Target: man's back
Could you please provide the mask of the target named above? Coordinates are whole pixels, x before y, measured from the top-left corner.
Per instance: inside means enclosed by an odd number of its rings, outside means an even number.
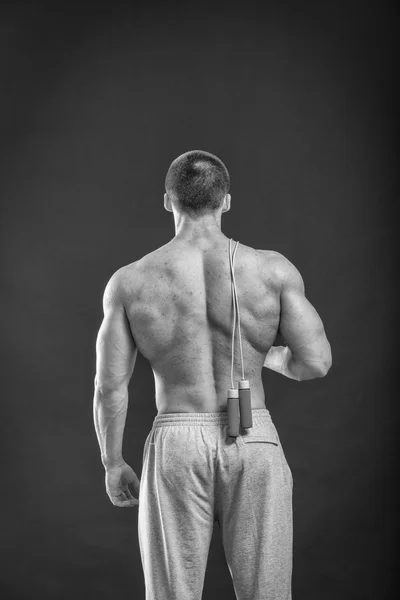
[[[209,240],[189,241],[175,239],[125,269],[125,306],[134,339],[139,350],[150,363],[154,372],[158,413],[171,412],[218,412],[226,409],[227,391],[230,387],[233,313],[229,251],[229,239],[222,234]],[[266,407],[261,375],[262,367],[266,356],[275,339],[279,325],[280,311],[280,286],[275,270],[280,255],[271,251],[260,251],[239,243],[235,258],[235,278],[239,300],[245,377],[250,381],[253,408]],[[234,382],[241,378],[240,348],[236,329],[235,347]],[[231,246],[233,253],[234,241]]]

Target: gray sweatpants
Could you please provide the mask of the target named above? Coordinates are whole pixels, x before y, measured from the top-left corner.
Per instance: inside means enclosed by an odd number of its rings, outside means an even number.
[[[223,545],[237,600],[291,600],[292,552],[292,475],[279,440],[278,434],[267,409],[252,409],[253,427],[247,430],[241,429],[240,437],[232,438],[227,435],[227,413],[172,413],[157,415],[144,446],[138,513],[139,542],[146,590],[146,600],[201,600],[210,543],[215,520],[219,523]]]

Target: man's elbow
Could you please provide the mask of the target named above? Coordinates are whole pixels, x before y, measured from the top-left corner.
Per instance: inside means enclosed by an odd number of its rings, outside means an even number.
[[[331,365],[325,365],[316,370],[315,373],[315,378],[321,378],[325,377],[328,373],[330,369]]]
[[[325,377],[328,373],[332,365],[332,355],[330,345],[328,341],[328,348],[326,352],[326,355],[320,366],[317,368],[316,373],[316,377],[319,378]]]
[[[95,383],[94,387],[96,395],[103,397],[125,396],[128,391],[128,382],[124,381],[123,382],[117,381],[107,381],[103,380],[95,379]]]

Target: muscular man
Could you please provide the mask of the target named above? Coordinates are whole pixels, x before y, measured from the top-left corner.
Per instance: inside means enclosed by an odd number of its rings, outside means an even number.
[[[242,430],[237,438],[228,436],[227,391],[231,386],[231,364],[233,309],[228,238],[221,232],[221,215],[230,209],[229,174],[223,162],[207,152],[189,151],[172,162],[166,177],[165,209],[173,213],[176,235],[170,242],[113,274],[104,293],[104,319],[98,335],[94,404],[94,419],[106,475],[106,490],[114,506],[138,506],[138,529],[147,600],[200,600],[214,521],[219,523],[227,562],[238,600],[290,600],[292,563],[292,477],[277,432],[266,406],[261,373],[263,365],[299,381],[325,376],[331,365],[331,351],[320,317],[305,296],[303,280],[296,267],[279,252],[255,249],[240,243],[235,256],[234,269],[239,305],[245,378],[250,381],[253,428]],[[157,414],[144,446],[141,481],[122,458],[122,439],[128,401],[128,386],[139,350],[149,362],[154,373]],[[237,334],[235,335],[234,378],[236,384],[242,375]],[[272,346],[279,336],[288,346]]]

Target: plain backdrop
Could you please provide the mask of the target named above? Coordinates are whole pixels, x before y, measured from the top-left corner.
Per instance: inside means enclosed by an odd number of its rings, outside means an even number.
[[[92,413],[96,336],[102,320],[102,293],[113,272],[164,244],[174,236],[173,216],[163,209],[164,177],[171,161],[186,150],[201,149],[217,154],[230,170],[232,207],[222,218],[223,233],[253,247],[278,250],[293,262],[303,275],[307,296],[322,317],[332,347],[333,365],[327,378],[298,383],[263,369],[266,403],[277,426],[294,479],[294,600],[377,600],[393,598],[398,527],[396,438],[399,425],[395,379],[398,372],[395,342],[397,329],[395,182],[395,19],[389,3],[229,3],[116,3],[3,3],[0,11],[1,357],[2,397],[1,432],[1,596],[5,599],[144,599],[144,585],[137,534],[137,509],[116,509],[107,497]],[[130,386],[130,401],[124,440],[124,457],[140,477],[144,442],[156,414],[153,376],[149,364],[139,355]],[[235,598],[219,534],[214,530],[203,594],[204,600]]]

